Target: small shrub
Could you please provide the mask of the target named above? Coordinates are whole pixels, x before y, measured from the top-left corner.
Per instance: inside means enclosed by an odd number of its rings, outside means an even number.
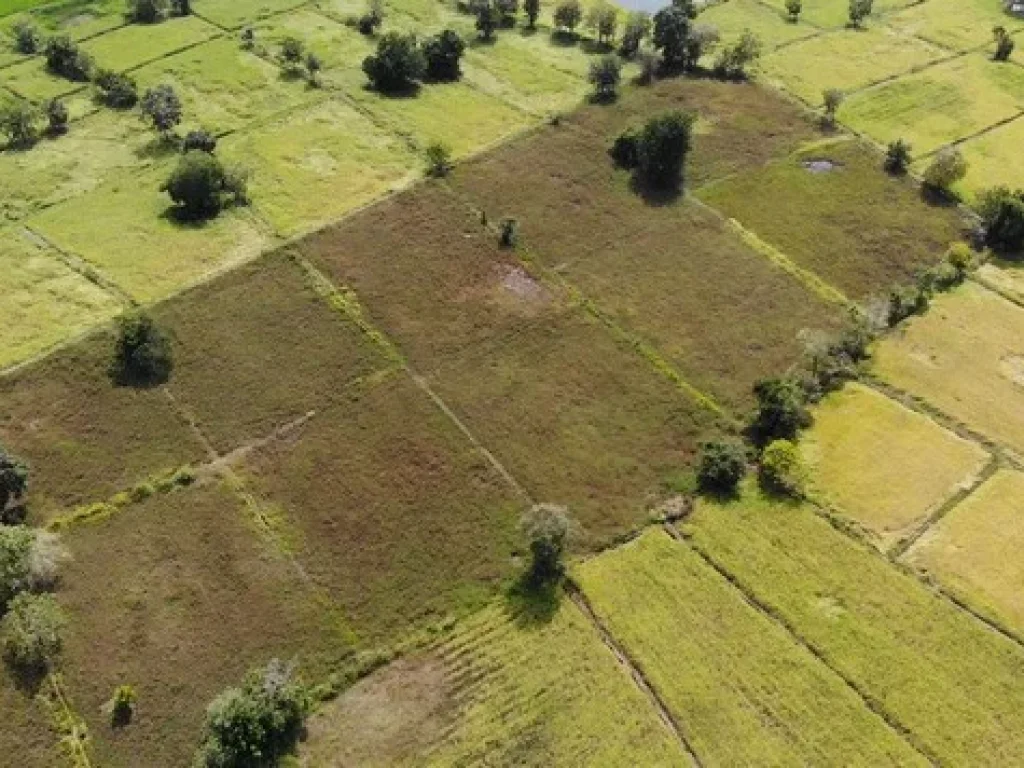
[[[639,162],[639,146],[642,135],[640,129],[631,128],[626,130],[616,138],[610,150],[610,154],[617,166],[626,169],[635,169]]]
[[[996,47],[993,57],[994,61],[1004,62],[1009,60],[1015,47],[1015,41],[1003,26],[996,26],[993,30],[993,34]]]
[[[750,427],[751,436],[757,442],[763,444],[776,439],[789,439],[795,437],[800,429],[810,424],[810,415],[806,407],[806,394],[797,382],[788,378],[771,378],[759,380],[754,386],[754,393],[758,402]]]
[[[527,17],[527,27],[532,30],[536,28],[536,23],[541,11],[541,0],[524,0],[523,5],[523,10]]]
[[[120,384],[138,386],[150,386],[167,382],[173,366],[170,341],[148,314],[137,311],[122,315],[119,319],[111,373],[115,381]]]
[[[661,189],[674,189],[681,183],[684,163],[690,149],[693,126],[696,120],[696,114],[691,112],[672,111],[650,119],[641,131],[637,149],[637,171],[641,180],[646,184]]]
[[[426,149],[427,163],[427,174],[434,177],[442,177],[447,175],[452,168],[450,147],[441,141],[436,141],[429,144]]]
[[[243,50],[247,50],[251,51],[255,48],[256,40],[254,29],[250,26],[245,26],[240,33],[240,44]]]
[[[700,489],[707,492],[722,494],[732,494],[746,472],[746,452],[742,444],[736,441],[714,440],[702,444],[697,475],[697,479]]]
[[[593,96],[594,100],[605,102],[613,100],[616,96],[618,87],[621,77],[621,65],[618,58],[614,55],[604,56],[590,64],[588,79],[594,88]]]
[[[17,457],[10,453],[0,444],[0,512],[6,510],[11,504],[20,502],[28,488],[29,470],[26,464]]]
[[[34,26],[26,22],[19,22],[13,26],[14,42],[14,50],[18,53],[26,55],[32,55],[38,53],[41,40],[39,33]]]
[[[603,0],[598,2],[591,6],[585,17],[585,26],[593,32],[599,45],[609,46],[614,38],[618,23],[618,12],[613,6]]]
[[[217,138],[206,130],[200,129],[188,131],[182,143],[182,151],[186,153],[192,151],[200,151],[212,154],[215,150],[217,145]]]
[[[416,82],[422,79],[426,71],[426,60],[416,41],[415,36],[411,34],[405,35],[395,32],[388,32],[379,40],[376,54],[368,56],[364,61],[362,67],[372,86],[379,91],[387,93],[407,91],[415,86]]]
[[[648,13],[640,11],[630,12],[627,18],[619,48],[619,53],[623,58],[632,59],[639,53],[643,41],[649,37],[651,32],[651,19]]]
[[[824,117],[824,124],[828,127],[835,127],[836,121],[837,111],[845,99],[845,95],[842,91],[832,88],[823,91]]]
[[[762,47],[760,39],[749,30],[744,32],[739,40],[733,45],[723,49],[716,60],[715,71],[721,76],[729,78],[738,79],[745,77],[747,68],[760,58]]]
[[[502,219],[500,226],[499,241],[502,246],[507,248],[514,247],[518,238],[518,221],[512,217],[506,217]]]
[[[136,23],[149,24],[160,21],[166,14],[168,10],[168,4],[167,0],[128,0],[128,16],[130,20]]]
[[[531,557],[528,573],[528,580],[532,585],[539,587],[560,581],[564,573],[563,559],[568,543],[570,528],[570,519],[568,511],[565,507],[551,504],[536,504],[524,514],[521,524],[529,545]]]
[[[465,43],[455,30],[447,29],[438,34],[430,37],[423,43],[423,53],[425,58],[427,75],[433,80],[444,81],[451,81],[458,80],[461,76],[460,62],[465,50]]]
[[[907,318],[914,315],[923,314],[930,305],[930,292],[928,284],[924,286],[920,285],[894,287],[889,293],[888,326],[894,327]]]
[[[786,0],[785,7],[789,20],[793,23],[797,23],[802,10],[802,0]]]
[[[911,145],[901,138],[888,144],[884,163],[884,169],[889,173],[895,175],[905,175],[911,162]]]
[[[125,684],[116,688],[110,704],[112,725],[116,727],[122,727],[129,724],[134,714],[137,695],[133,686]]]
[[[191,15],[192,11],[191,4],[191,0],[170,0],[170,7],[174,15],[181,17]]]
[[[383,0],[371,0],[366,11],[359,18],[357,22],[357,27],[360,33],[366,36],[371,36],[377,33],[383,22],[384,18],[384,7]]]
[[[500,26],[510,28],[514,26],[515,22],[515,18],[519,10],[519,0],[494,0],[494,5]]]
[[[51,136],[56,136],[65,134],[68,130],[69,116],[69,112],[63,101],[59,99],[52,99],[47,101],[44,107],[44,111],[47,121],[47,130]]]
[[[982,192],[979,197],[977,208],[982,220],[986,245],[1000,251],[1010,253],[1017,253],[1024,249],[1024,189],[1011,190],[1005,186],[999,186]]]
[[[24,149],[32,146],[38,140],[39,136],[37,125],[38,113],[32,105],[19,99],[4,105],[0,106],[0,133],[6,136],[8,147]]]
[[[306,55],[304,64],[307,74],[307,81],[313,87],[320,87],[320,75],[323,65],[321,59],[315,54],[310,52]]]
[[[961,277],[961,279],[965,278],[974,266],[975,262],[975,256],[973,251],[970,246],[965,242],[955,242],[950,245],[946,252],[944,259]]]
[[[23,592],[10,601],[7,612],[0,624],[0,639],[8,662],[21,672],[44,672],[60,653],[63,643],[62,636],[67,620],[53,595]]]
[[[301,68],[305,49],[303,42],[297,38],[292,36],[287,36],[281,40],[281,46],[279,54],[279,59],[285,67],[287,71],[292,72],[298,71]]]
[[[797,446],[789,440],[781,439],[772,442],[764,449],[759,466],[759,477],[762,487],[771,492],[801,498],[805,491],[807,473]]]
[[[136,82],[133,78],[128,75],[108,70],[99,70],[94,78],[94,82],[98,91],[98,98],[104,105],[116,109],[127,109],[135,106],[139,99]]]
[[[142,99],[141,105],[142,113],[151,123],[156,130],[166,139],[180,122],[182,117],[182,107],[181,102],[177,94],[171,86],[164,84],[148,89]]]
[[[925,171],[923,183],[926,189],[934,193],[946,196],[951,195],[951,187],[966,176],[968,168],[967,161],[956,147],[948,147],[939,151],[932,162]]]
[[[555,8],[553,19],[555,26],[559,31],[574,34],[576,29],[582,21],[583,17],[583,9],[579,0],[561,0]]]
[[[850,0],[848,13],[849,17],[850,25],[856,28],[860,28],[864,20],[871,15],[873,8],[873,0]]]
[[[501,14],[496,0],[473,0],[471,7],[476,18],[475,27],[481,39],[485,41],[492,40],[495,32],[502,21]]]
[[[84,82],[88,80],[92,67],[92,58],[80,49],[68,36],[58,36],[48,39],[44,51],[48,70],[53,74],[77,82]]]

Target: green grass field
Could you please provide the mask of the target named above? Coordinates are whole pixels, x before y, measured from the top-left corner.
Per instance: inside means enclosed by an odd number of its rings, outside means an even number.
[[[77,40],[82,40],[112,30],[125,24],[125,4],[119,0],[48,0],[44,2],[34,2],[27,0],[33,7],[27,8],[25,0],[13,0],[16,4],[15,11],[20,9],[25,13],[0,14],[0,28],[12,29],[15,24],[25,21],[32,24],[45,34],[66,34]]]
[[[1019,453],[1024,453],[1024,427],[1019,418],[1022,399],[1021,385],[1024,380],[1024,357],[1020,355],[1019,339],[1024,330],[1024,310],[992,292],[971,282],[936,301],[928,314],[912,321],[877,345],[873,366],[875,373],[888,382],[919,397]]]
[[[715,26],[724,40],[728,41],[739,37],[744,31],[749,30],[758,36],[768,50],[814,35],[819,30],[804,21],[795,24],[790,22],[783,13],[756,0],[728,0],[712,5],[700,14],[700,23],[709,23]]]
[[[925,764],[922,758],[877,716],[837,676],[793,640],[784,629],[744,601],[743,596],[687,546],[675,541],[663,531],[651,531],[632,543],[584,563],[575,573],[597,614],[666,701],[699,760],[708,765],[771,764],[813,764],[906,765]]]
[[[0,271],[5,277],[4,289],[0,294],[0,315],[7,319],[0,331],[0,368],[40,353],[71,336],[83,332],[93,325],[111,318],[121,307],[116,299],[63,264],[54,254],[42,251],[25,240],[20,232],[0,229]]]
[[[37,57],[0,69],[0,84],[19,97],[34,102],[42,102],[53,98],[64,97],[77,91],[85,91],[89,86],[87,82],[72,81],[49,74],[42,59]]]
[[[291,9],[303,4],[305,0],[195,0],[193,7],[196,14],[222,27],[229,29],[238,29],[244,25]]]
[[[1018,187],[1024,185],[1024,161],[1017,149],[1024,140],[1024,120],[1018,119],[1010,123],[964,142],[959,148],[968,163],[968,174],[956,188],[968,202],[973,202],[978,192],[999,185]]]
[[[1019,632],[1024,632],[1024,600],[1019,587],[1024,577],[1024,570],[1017,555],[1024,535],[1019,501],[1024,490],[1024,474],[1010,470],[1000,470],[926,533],[904,557],[906,561],[929,574],[969,604]]]
[[[132,24],[90,40],[81,47],[93,57],[97,67],[121,71],[137,68],[143,64],[163,58],[182,49],[196,45],[220,33],[218,28],[194,16],[171,19],[153,25]]]
[[[726,570],[743,589],[781,618],[825,659],[909,732],[912,738],[937,762],[955,764],[1015,760],[1022,750],[1024,688],[1019,684],[1024,652],[1019,645],[997,634],[867,548],[844,535],[806,507],[747,495],[743,500],[724,504],[702,502],[682,529],[695,546]]]
[[[4,749],[4,754],[17,756],[17,764],[26,768],[51,768],[55,765],[60,765],[65,758],[63,754],[57,747],[46,706],[40,699],[34,698],[37,692],[20,687],[10,674],[5,664],[0,666],[0,705],[4,714],[4,727],[0,729],[0,749]]]
[[[989,460],[989,455],[980,446],[962,439],[940,427],[930,419],[908,409],[867,387],[852,383],[826,398],[814,411],[814,424],[802,441],[804,455],[810,469],[814,495],[865,526],[887,547],[905,535],[975,477]]]
[[[923,3],[916,3],[902,12],[893,15],[888,21],[897,28],[956,50],[968,50],[992,41],[992,27],[1003,26],[1012,31],[1024,28],[1024,22],[1003,10],[1003,3],[986,0],[929,0]]]
[[[827,28],[845,27],[849,22],[849,0],[804,0],[801,19],[816,25]],[[901,8],[915,4],[915,0],[876,0],[873,4],[873,15],[864,23],[868,28],[880,25],[879,17]],[[781,15],[785,10],[785,0],[767,0],[768,4],[775,6]]]

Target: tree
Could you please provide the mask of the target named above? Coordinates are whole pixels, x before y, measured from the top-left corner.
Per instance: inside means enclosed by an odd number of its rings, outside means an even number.
[[[686,69],[693,69],[697,67],[701,59],[715,49],[720,41],[719,30],[712,24],[693,24],[686,42]]]
[[[692,49],[688,46],[692,25],[691,17],[682,9],[672,5],[657,12],[653,21],[653,41],[655,49],[661,52],[664,66],[672,72],[692,68],[696,63],[692,57]]]
[[[38,130],[36,125],[38,117],[37,110],[29,103],[18,99],[0,107],[0,132],[7,137],[7,145],[12,148],[29,148],[38,140]]]
[[[873,0],[850,0],[849,5],[849,16],[850,24],[855,28],[860,28],[864,19],[871,15],[873,7]]]
[[[92,59],[84,52],[67,36],[59,36],[48,39],[44,51],[48,70],[52,73],[70,80],[81,82],[87,81],[92,68]]]
[[[475,27],[481,39],[485,41],[491,41],[501,21],[501,14],[497,4],[496,0],[474,0],[472,7],[476,18]]]
[[[170,0],[171,11],[177,16],[181,17],[191,15],[191,0]]]
[[[1006,62],[1012,54],[1015,47],[1015,42],[1004,26],[996,26],[993,30],[993,34],[996,46],[996,50],[993,56],[995,61]]]
[[[746,30],[735,44],[722,50],[715,65],[715,69],[720,75],[730,78],[741,78],[745,76],[746,68],[760,57],[762,48],[760,39],[750,31]]]
[[[614,141],[609,153],[617,166],[626,169],[635,169],[639,163],[639,148],[642,137],[642,130],[635,128],[629,128],[619,135]]]
[[[884,169],[889,173],[895,175],[903,175],[906,173],[911,161],[911,144],[900,138],[888,144],[884,164]]]
[[[426,149],[427,163],[427,174],[434,177],[442,177],[447,175],[450,171],[452,167],[451,158],[451,148],[446,144],[440,141],[430,142]]]
[[[423,43],[423,52],[426,62],[426,71],[428,76],[434,80],[445,81],[458,80],[461,76],[460,62],[465,50],[465,43],[455,30],[447,29],[429,38]]]
[[[180,122],[182,117],[182,106],[179,97],[170,85],[162,84],[147,90],[142,99],[141,106],[142,112],[150,121],[155,129],[166,139]]]
[[[68,131],[69,112],[63,101],[55,98],[46,102],[44,106],[44,112],[47,119],[48,127],[48,132],[53,136],[62,135]]]
[[[529,544],[531,556],[528,574],[528,580],[533,587],[543,587],[559,581],[564,573],[563,558],[567,547],[570,530],[570,520],[567,508],[558,505],[548,504],[537,504],[525,513],[521,524]]]
[[[1012,191],[1007,186],[998,186],[983,192],[979,197],[978,211],[982,219],[986,244],[995,249],[1005,252],[1016,253],[1024,249],[1024,190],[1020,189]]]
[[[651,20],[648,13],[637,11],[629,14],[626,21],[619,49],[620,55],[628,59],[633,58],[638,53],[643,42],[651,33]]]
[[[802,10],[802,0],[786,0],[785,7],[789,20],[793,23],[797,23]]]
[[[20,670],[35,672],[45,671],[62,649],[62,634],[66,624],[66,618],[55,598],[48,594],[21,593],[10,601],[7,612],[0,624],[0,636],[5,654],[10,663]]]
[[[834,88],[823,90],[823,100],[825,112],[824,119],[825,126],[835,127],[837,111],[845,99],[845,94],[841,91]]]
[[[151,386],[167,382],[173,366],[170,341],[155,323],[151,316],[141,311],[132,311],[119,316],[111,371],[112,377],[118,384],[136,386]],[[195,152],[186,156],[213,159],[209,154]]]
[[[36,592],[51,589],[56,582],[60,565],[69,557],[56,533],[16,524],[0,526],[0,615],[4,611],[8,603],[17,595],[23,592]]]
[[[217,138],[204,129],[196,129],[188,132],[182,143],[182,151],[187,152],[195,150],[205,152],[212,154],[215,150],[217,145]]]
[[[594,99],[598,101],[609,101],[614,99],[621,77],[621,65],[617,57],[610,55],[591,62],[590,66],[588,80],[594,87]]]
[[[407,91],[414,87],[417,81],[421,80],[426,70],[426,61],[412,34],[405,35],[395,32],[388,32],[379,40],[376,54],[368,56],[364,61],[362,67],[374,88],[384,93]]]
[[[746,472],[746,452],[742,444],[733,440],[714,440],[702,444],[697,474],[698,485],[701,490],[712,493],[729,494],[733,493]]]
[[[130,20],[136,23],[149,24],[154,23],[160,20],[166,15],[168,8],[168,0],[128,0],[128,16]]]
[[[525,13],[527,17],[528,28],[532,30],[536,28],[536,23],[541,11],[541,0],[524,0],[523,7]]]
[[[498,23],[503,27],[513,27],[515,23],[515,18],[519,10],[519,0],[493,0],[498,19]]]
[[[139,99],[136,82],[133,78],[126,74],[104,69],[98,71],[94,79],[100,101],[107,106],[116,109],[127,109],[135,106]]]
[[[12,503],[16,504],[20,502],[27,490],[29,474],[27,465],[22,461],[8,452],[4,447],[0,444],[0,516],[4,513]],[[2,608],[2,600],[0,600],[0,608]]]
[[[249,768],[278,765],[280,759],[294,747],[311,707],[309,695],[294,678],[294,667],[273,658],[265,669],[250,672],[241,687],[226,689],[208,706],[203,727],[202,741],[194,763],[203,768]]]
[[[618,14],[615,8],[606,2],[598,2],[587,11],[585,26],[593,31],[599,44],[609,45],[613,39],[618,25]]]
[[[308,83],[313,87],[318,87],[321,85],[319,74],[322,69],[322,61],[315,53],[307,52],[305,59],[305,66],[307,74]]]
[[[500,223],[499,242],[502,247],[510,248],[515,246],[518,238],[518,221],[513,217],[504,217]]]
[[[703,5],[705,5],[698,0],[672,0],[671,6],[682,11],[689,19],[695,19],[698,15]]]
[[[574,34],[576,29],[582,21],[583,15],[583,11],[581,3],[577,0],[561,0],[556,7],[553,20],[555,25],[558,30],[570,34]]]
[[[798,448],[791,440],[779,439],[770,443],[763,451],[759,467],[759,478],[763,488],[771,492],[800,498],[804,493],[807,473]]]
[[[637,170],[642,182],[655,188],[674,189],[680,184],[686,156],[690,149],[692,132],[696,117],[694,113],[675,111],[651,118],[641,132],[637,148]]]
[[[382,24],[384,19],[384,9],[383,0],[370,0],[367,10],[358,20],[358,28],[361,33],[368,36],[375,34]]]
[[[956,147],[948,147],[939,151],[924,173],[924,187],[930,191],[944,195],[949,195],[953,185],[965,177],[968,169],[967,161]]]
[[[13,28],[14,38],[14,48],[17,53],[28,55],[34,54],[38,52],[40,41],[39,33],[33,25],[27,22],[22,21],[15,24]]]
[[[281,47],[279,57],[286,70],[289,74],[295,74],[301,69],[303,62],[303,55],[305,51],[303,42],[294,36],[287,36],[281,40]]]
[[[111,723],[116,727],[122,727],[129,724],[134,714],[137,695],[133,686],[125,684],[117,687],[110,703]]]
[[[789,439],[795,437],[798,430],[810,424],[810,416],[806,408],[806,396],[797,382],[788,378],[770,378],[759,380],[753,388],[758,403],[750,428],[751,435],[757,442],[765,443],[775,439]]]

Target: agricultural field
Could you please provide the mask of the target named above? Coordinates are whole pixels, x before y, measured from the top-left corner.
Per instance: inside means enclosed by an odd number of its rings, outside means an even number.
[[[1001,25],[1013,32],[1024,29],[1024,22],[1019,18],[1005,12],[1001,3],[988,2],[984,0],[928,0],[924,3],[906,4],[912,6],[890,17],[886,20],[896,28],[952,49],[962,51],[973,49],[991,41],[991,31],[994,26]]]
[[[822,28],[839,28],[847,26],[849,22],[848,12],[849,6],[848,0],[808,0],[804,5],[804,9],[801,15],[801,19]],[[899,9],[917,4],[917,0],[876,0],[873,4],[873,16],[866,22],[870,27],[878,23],[878,18]],[[785,0],[766,0],[766,4],[775,7],[781,15],[785,10]]]
[[[910,410],[872,389],[853,383],[829,396],[814,409],[814,425],[803,438],[802,446],[814,486],[813,496],[860,523],[876,537],[882,547],[887,548],[906,535],[959,491],[970,485],[991,457],[984,449],[947,431],[925,416]]]
[[[999,471],[931,528],[904,556],[905,561],[922,570],[967,603],[1018,633],[1024,632],[1024,605],[1019,587],[1024,576],[1017,555],[1022,537],[1021,528],[1020,498],[1024,488],[1024,474],[1018,471],[1005,469]]]

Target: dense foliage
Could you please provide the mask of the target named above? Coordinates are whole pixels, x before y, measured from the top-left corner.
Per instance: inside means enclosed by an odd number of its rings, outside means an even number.
[[[978,211],[982,219],[987,244],[1000,251],[1018,253],[1024,250],[1024,189],[1012,190],[1005,186],[999,186],[982,192],[978,200]]]
[[[53,595],[23,592],[10,601],[7,612],[0,623],[0,638],[6,659],[16,668],[23,671],[39,672],[45,670],[59,653],[62,647],[62,634],[67,620]]]
[[[170,342],[148,314],[141,312],[131,312],[119,317],[112,369],[113,379],[122,384],[141,386],[150,386],[162,383],[168,379],[173,366]]]
[[[562,578],[564,568],[562,560],[566,550],[570,529],[570,521],[568,511],[564,507],[551,504],[537,504],[525,513],[522,522],[523,529],[529,544],[531,556],[528,575],[531,582],[538,586],[549,584]]]
[[[806,395],[799,383],[789,378],[769,378],[758,381],[753,388],[758,402],[750,429],[751,435],[759,444],[782,438],[789,439],[795,437],[799,430],[810,423],[810,416],[806,406]]]
[[[385,93],[407,91],[414,87],[417,81],[421,80],[426,72],[427,64],[425,56],[418,45],[414,35],[388,32],[379,40],[376,53],[365,58],[362,67],[374,88]]]
[[[427,75],[432,79],[442,81],[458,80],[461,76],[460,62],[465,50],[465,43],[455,30],[447,29],[436,35],[430,37],[423,43],[423,54],[425,58]]]
[[[746,452],[743,445],[733,440],[713,440],[702,444],[697,474],[698,487],[704,491],[721,494],[733,493],[746,472]]]

